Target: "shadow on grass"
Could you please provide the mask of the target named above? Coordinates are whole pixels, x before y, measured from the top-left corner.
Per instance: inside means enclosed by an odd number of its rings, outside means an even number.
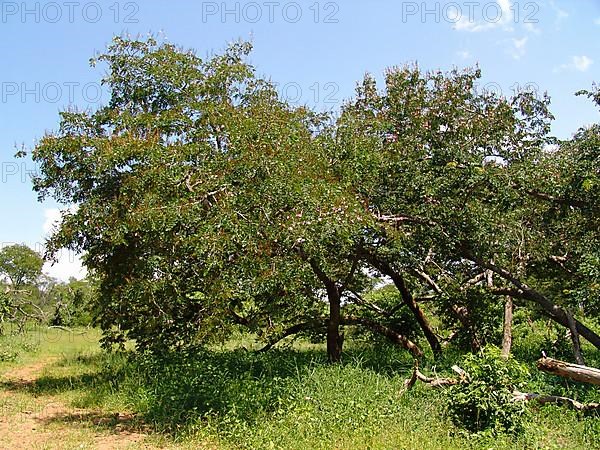
[[[128,355],[100,354],[57,361],[50,368],[50,373],[26,384],[10,380],[0,383],[2,389],[26,392],[34,396],[53,395],[75,391],[80,393],[73,405],[85,409],[45,418],[50,422],[85,422],[103,426],[114,431],[117,427],[137,431],[149,426],[155,431],[168,432],[184,431],[199,420],[210,420],[243,423],[248,427],[258,423],[276,411],[285,410],[289,403],[304,397],[301,386],[326,365],[326,356],[323,350],[299,350],[287,348],[260,353],[240,349],[223,351],[200,349],[162,355]],[[344,353],[345,364],[364,368],[387,377],[410,371],[412,359],[399,350],[384,348],[375,351],[355,346]],[[136,413],[129,421],[116,416],[87,411],[100,410],[116,397],[120,398],[117,404],[125,404]],[[52,374],[52,367],[62,371],[71,368],[83,374],[59,376]]]
[[[42,395],[52,395],[79,389],[87,389],[96,387],[102,385],[105,381],[102,373],[93,373],[74,376],[42,376],[34,380],[10,380],[0,382],[0,389],[16,392],[17,391],[26,393],[37,396]]]
[[[123,413],[106,413],[95,411],[73,410],[71,411],[63,411],[37,417],[36,421],[44,425],[55,424],[66,425],[72,427],[86,427],[109,432],[112,434],[122,434],[126,435],[141,434],[145,434],[151,431],[139,416],[133,414]]]
[[[128,357],[123,354],[110,354],[100,353],[98,354],[64,358],[44,367],[44,371],[49,373],[30,379],[20,379],[16,378],[0,381],[0,390],[24,393],[36,397],[48,395],[58,395],[64,393],[76,391],[80,393],[77,400],[77,404],[83,407],[101,407],[105,399],[118,392],[118,381],[124,379],[129,366]]]

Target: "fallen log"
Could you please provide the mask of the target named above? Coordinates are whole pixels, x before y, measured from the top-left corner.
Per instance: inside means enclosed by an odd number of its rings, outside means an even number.
[[[600,369],[590,367],[581,365],[573,364],[550,358],[544,357],[537,361],[536,365],[539,370],[576,381],[598,385],[600,385]]]
[[[568,407],[578,411],[585,412],[600,410],[600,403],[591,403],[585,404],[569,398],[565,397],[532,393],[524,393],[517,391],[513,391],[513,401],[535,401],[542,405],[549,404],[556,404]],[[459,375],[459,379],[449,378],[435,378],[429,377],[420,372],[418,365],[418,360],[415,360],[411,377],[404,382],[405,391],[410,390],[418,380],[432,387],[443,387],[456,385],[462,383],[470,383],[470,377],[464,370],[457,366],[452,366],[452,370]],[[569,366],[571,368],[575,367],[581,374],[581,368],[594,371],[600,374],[600,370],[584,366],[579,366],[562,362],[548,358],[542,358],[538,363],[538,368],[541,361],[547,364],[550,360],[554,368],[558,363]]]
[[[57,329],[63,331],[72,333],[73,331],[73,330],[67,327],[55,325],[53,326],[48,326],[48,329]]]
[[[528,393],[514,392],[513,395],[515,401],[529,401],[534,400],[543,405],[550,403],[566,406],[576,410],[585,412],[595,410],[600,410],[600,403],[592,403],[584,404],[572,399],[560,396],[544,395],[532,393]]]
[[[418,380],[433,387],[442,387],[455,385],[466,381],[468,375],[459,366],[452,366],[452,369],[460,375],[460,379],[446,378],[433,378],[425,375],[418,369],[418,360],[415,360],[411,377],[404,382],[405,389],[410,390]]]

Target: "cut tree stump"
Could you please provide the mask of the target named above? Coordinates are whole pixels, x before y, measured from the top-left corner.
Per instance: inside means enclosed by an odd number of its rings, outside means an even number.
[[[581,365],[573,364],[545,357],[537,361],[536,365],[539,370],[576,381],[598,385],[600,385],[600,369],[590,367]]]

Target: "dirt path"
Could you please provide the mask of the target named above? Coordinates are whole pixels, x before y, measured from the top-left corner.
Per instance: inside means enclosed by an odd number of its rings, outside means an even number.
[[[55,396],[50,395],[38,396],[27,392],[27,387],[33,385],[46,367],[56,361],[57,357],[48,357],[28,365],[10,370],[1,376],[3,384],[0,393],[0,448],[13,449],[69,449],[73,448],[92,449],[153,448],[142,443],[148,435],[134,431],[129,425],[134,417],[127,414],[118,414],[106,415],[101,412],[73,408],[65,404]]]
[[[50,356],[29,365],[15,368],[10,370],[1,376],[6,380],[26,384],[34,383],[45,368],[54,362],[59,358]]]

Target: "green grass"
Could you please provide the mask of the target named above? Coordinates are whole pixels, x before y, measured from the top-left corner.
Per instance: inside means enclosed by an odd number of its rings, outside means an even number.
[[[358,448],[387,449],[466,449],[553,448],[584,449],[600,448],[600,419],[596,416],[585,417],[562,407],[534,407],[521,436],[469,436],[454,428],[445,412],[446,397],[443,392],[418,384],[410,391],[404,392],[403,383],[410,373],[412,362],[405,352],[391,347],[371,348],[349,344],[342,365],[327,365],[323,348],[319,346],[298,344],[286,349],[259,354],[232,344],[171,355],[158,359],[147,355],[109,354],[100,351],[97,342],[99,335],[94,329],[74,332],[30,329],[25,335],[0,338],[0,348],[16,349],[18,356],[12,361],[0,362],[0,373],[50,358],[50,362],[32,384],[21,386],[4,382],[0,388],[13,393],[13,412],[43,398],[59,399],[75,410],[90,412],[76,425],[94,434],[100,426],[108,432],[123,424],[117,419],[119,413],[128,413],[127,426],[150,434],[145,446],[190,448],[305,449]],[[598,389],[578,385],[533,371],[531,386],[556,393],[567,392],[581,399],[598,401]],[[449,367],[455,358],[449,354],[437,367]],[[66,420],[58,420],[50,425],[57,429],[69,425]],[[243,347],[252,348],[252,340],[244,340]],[[423,369],[431,373],[435,367],[427,366]],[[85,433],[73,439],[85,439]]]

